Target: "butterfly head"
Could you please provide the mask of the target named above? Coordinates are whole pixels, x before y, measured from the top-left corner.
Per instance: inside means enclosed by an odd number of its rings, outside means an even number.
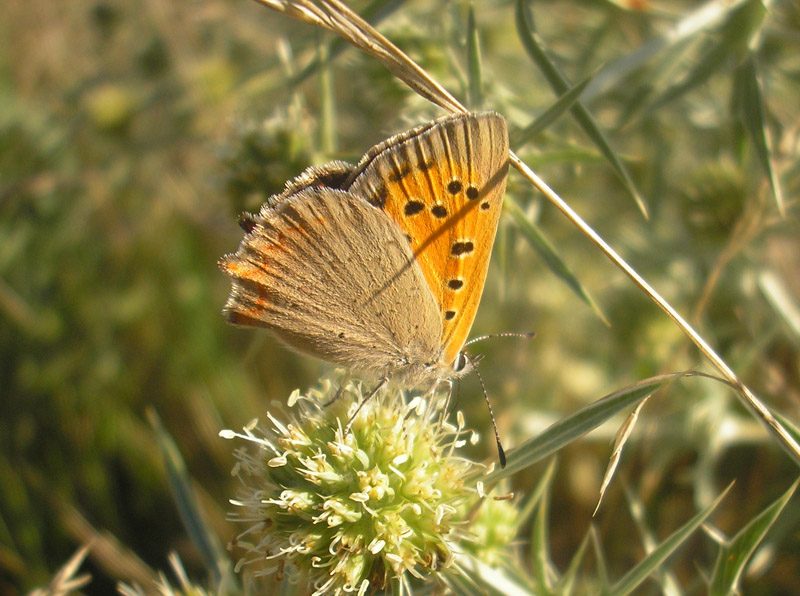
[[[405,360],[392,372],[387,375],[409,387],[428,388],[435,386],[441,382],[448,382],[466,375],[473,371],[481,357],[470,356],[466,351],[460,351],[453,361],[449,363],[439,357],[428,361],[418,360]]]

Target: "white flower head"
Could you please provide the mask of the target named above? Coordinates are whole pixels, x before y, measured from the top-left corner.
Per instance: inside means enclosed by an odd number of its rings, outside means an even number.
[[[329,382],[305,395],[292,393],[291,414],[282,421],[269,414],[269,426],[252,426],[244,433],[223,432],[222,437],[249,441],[250,449],[238,449],[235,471],[243,486],[233,503],[238,508],[231,517],[250,526],[239,535],[236,545],[245,552],[239,566],[249,565],[256,575],[289,576],[316,594],[362,593],[384,588],[390,579],[409,575],[423,579],[448,566],[463,532],[457,531],[462,522],[459,515],[478,496],[467,480],[479,465],[455,455],[454,449],[468,432],[461,423],[457,429],[441,422],[443,397],[433,394],[407,402],[401,389],[385,386],[362,405],[348,427],[348,420],[367,393],[359,383],[347,382],[339,389]]]

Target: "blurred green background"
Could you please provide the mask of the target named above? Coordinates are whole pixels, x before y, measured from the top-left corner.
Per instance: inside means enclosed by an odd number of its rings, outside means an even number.
[[[106,593],[119,579],[144,581],[177,550],[191,574],[203,578],[202,564],[176,513],[147,410],[155,410],[185,457],[209,525],[225,544],[237,532],[224,518],[233,489],[231,445],[216,436],[221,428],[239,428],[327,370],[326,365],[289,352],[265,333],[228,327],[219,314],[230,286],[215,261],[238,245],[237,213],[253,209],[306,166],[335,158],[354,160],[384,137],[441,114],[394,79],[376,62],[326,34],[243,0],[176,3],[79,0],[61,3],[6,0],[0,34],[0,593],[14,593],[45,584],[81,543],[96,542],[85,568],[94,575],[89,592]],[[749,3],[677,43],[652,44],[701,6],[694,2],[569,2],[532,2],[537,31],[564,74],[576,83],[606,64],[585,102],[652,211],[646,221],[613,169],[569,113],[515,145],[521,155],[690,320],[770,406],[796,420],[800,398],[800,209],[800,10],[796,2]],[[606,314],[610,327],[540,258],[517,221],[504,217],[474,334],[536,330],[535,340],[496,339],[475,346],[507,449],[598,397],[651,374],[706,366],[676,327],[559,214],[512,172],[508,192]],[[645,409],[598,516],[591,518],[617,426],[604,427],[561,452],[551,498],[550,545],[554,564],[564,567],[593,523],[608,556],[610,574],[617,577],[643,556],[642,528],[662,539],[732,481],[736,483],[713,523],[731,535],[790,486],[798,469],[721,384],[692,378],[657,394]],[[470,106],[496,109],[508,117],[513,137],[558,97],[526,53],[515,28],[515,2],[474,2],[481,61],[471,49],[467,2],[384,2],[352,2],[358,11],[377,7],[378,27]],[[795,498],[775,526],[745,584],[747,593],[792,593],[800,580],[800,510]],[[708,537],[697,536],[670,565],[687,592],[702,590],[700,569],[712,566],[715,552]],[[479,384],[470,377],[461,384],[457,405],[483,438],[473,455],[491,458],[494,448]],[[535,468],[515,477],[514,491],[530,491],[542,469]],[[782,216],[764,155],[783,191]],[[753,114],[753,92],[764,112]]]

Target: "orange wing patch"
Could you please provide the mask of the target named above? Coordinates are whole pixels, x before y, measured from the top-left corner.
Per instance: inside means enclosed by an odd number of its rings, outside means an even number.
[[[508,165],[508,140],[505,122],[497,113],[482,113],[449,117],[388,140],[371,151],[356,169],[350,190],[361,194],[375,206],[384,210],[404,232],[441,312],[443,327],[442,332],[443,362],[451,364],[461,349],[471,328],[482,293],[501,210]]]
[[[268,299],[269,294],[267,290],[275,282],[270,278],[275,274],[273,260],[275,253],[290,253],[286,240],[294,236],[302,236],[306,235],[301,225],[288,225],[281,229],[272,229],[266,236],[253,231],[259,226],[257,219],[253,218],[250,230],[246,235],[241,247],[237,253],[229,254],[219,260],[218,264],[221,269],[234,280],[263,288],[263,293],[248,293],[246,299],[240,291],[234,290],[224,308],[224,312],[230,323],[241,325],[263,326],[262,313],[276,306]],[[312,219],[315,225],[320,225],[325,221],[321,218]]]

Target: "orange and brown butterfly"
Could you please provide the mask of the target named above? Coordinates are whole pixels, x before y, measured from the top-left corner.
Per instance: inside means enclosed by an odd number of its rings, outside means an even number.
[[[302,351],[352,369],[416,385],[452,376],[465,366],[466,359],[459,357],[477,310],[483,290],[502,205],[508,166],[508,138],[505,120],[494,112],[455,114],[401,133],[372,148],[355,167],[340,161],[310,169],[288,183],[283,193],[270,198],[258,214],[245,216],[241,222],[246,234],[236,253],[221,259],[220,266],[234,281],[224,312],[232,323],[270,328],[281,340]]]

